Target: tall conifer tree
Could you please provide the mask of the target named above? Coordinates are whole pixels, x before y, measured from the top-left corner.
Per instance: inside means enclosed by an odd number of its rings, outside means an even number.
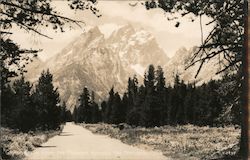
[[[53,76],[48,69],[45,73],[45,71],[42,72],[37,85],[35,86],[35,90],[32,96],[35,104],[39,113],[39,121],[43,129],[54,129],[58,127],[60,123],[60,103],[59,94],[57,88],[55,88],[52,82],[53,82]]]

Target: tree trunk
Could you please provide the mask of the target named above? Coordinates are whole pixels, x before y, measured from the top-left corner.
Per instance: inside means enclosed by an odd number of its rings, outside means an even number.
[[[247,159],[248,155],[248,78],[248,61],[250,58],[248,54],[249,50],[248,52],[248,4],[246,0],[245,3],[245,26],[245,33],[244,46],[242,54],[242,66],[244,78],[242,82],[242,90],[243,88],[242,95],[242,116],[241,133],[240,146],[240,150],[239,152],[241,156],[243,156],[244,159]]]

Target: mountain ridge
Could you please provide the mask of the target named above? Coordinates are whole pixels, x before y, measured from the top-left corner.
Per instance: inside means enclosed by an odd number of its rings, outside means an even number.
[[[142,29],[137,30],[131,25],[126,25],[115,30],[107,39],[97,26],[90,29],[89,31],[84,33],[64,47],[61,51],[45,62],[41,63],[40,67],[36,67],[33,71],[29,71],[27,77],[33,80],[39,76],[41,71],[48,68],[54,76],[54,85],[59,88],[59,92],[63,100],[67,102],[67,105],[72,107],[78,103],[77,99],[84,86],[88,86],[90,90],[95,91],[97,101],[100,101],[106,98],[111,87],[114,86],[116,91],[123,92],[126,88],[128,77],[137,74],[139,79],[142,79],[143,74],[142,73],[145,68],[150,64],[159,65],[164,65],[169,59],[162,49],[160,48],[152,34]]]
[[[87,32],[83,33],[77,38],[67,45],[59,52],[46,62],[39,63],[28,72],[28,79],[34,80],[40,75],[41,71],[48,68],[54,76],[54,85],[59,88],[59,92],[62,98],[67,104],[71,110],[78,104],[78,98],[83,88],[86,86],[91,90],[95,91],[97,103],[106,98],[111,87],[113,87],[121,93],[126,90],[128,77],[132,76],[136,74],[139,80],[142,81],[145,70],[150,64],[163,66],[167,83],[171,84],[174,75],[171,76],[171,73],[176,74],[177,72],[181,74],[181,78],[186,81],[197,81],[204,82],[201,80],[194,79],[194,74],[198,65],[195,65],[193,69],[186,71],[184,64],[194,51],[194,47],[188,50],[182,47],[178,50],[174,56],[170,59],[159,45],[153,35],[143,29],[135,29],[131,24],[127,24],[114,31],[107,39],[97,26],[92,28]],[[207,75],[203,75],[198,78],[204,77],[205,81],[211,78],[212,72]]]

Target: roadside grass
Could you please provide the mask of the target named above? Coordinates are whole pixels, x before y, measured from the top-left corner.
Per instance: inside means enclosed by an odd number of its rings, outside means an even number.
[[[41,144],[47,141],[48,139],[61,133],[62,129],[62,127],[61,126],[59,130],[39,131],[24,133],[20,132],[7,128],[5,128],[1,127],[1,141],[0,139],[1,145],[1,159],[5,159],[18,160],[23,159],[28,151],[32,151],[37,147],[41,147]]]
[[[126,124],[119,125],[113,125],[101,123],[99,124],[87,124],[81,123],[80,125],[88,129],[94,133],[108,135],[112,138],[118,139],[125,143],[142,148],[146,149],[150,149],[162,151],[166,157],[170,157],[174,159],[184,160],[188,159],[192,160],[201,159],[223,159],[223,157],[231,157],[235,156],[239,148],[240,130],[238,126],[214,127],[207,127],[209,126],[201,127],[192,125],[172,126],[166,126],[150,128],[138,127],[132,127]]]

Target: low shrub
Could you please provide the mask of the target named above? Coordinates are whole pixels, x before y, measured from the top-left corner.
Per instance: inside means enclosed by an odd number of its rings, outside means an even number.
[[[62,129],[62,126],[60,130],[42,131],[40,131],[24,133],[15,131],[11,129],[5,128],[1,128],[1,141],[0,139],[1,145],[1,158],[4,159],[22,159],[25,155],[26,152],[34,150],[36,146],[37,147],[41,146],[41,144],[45,142],[50,138],[60,133]]]

